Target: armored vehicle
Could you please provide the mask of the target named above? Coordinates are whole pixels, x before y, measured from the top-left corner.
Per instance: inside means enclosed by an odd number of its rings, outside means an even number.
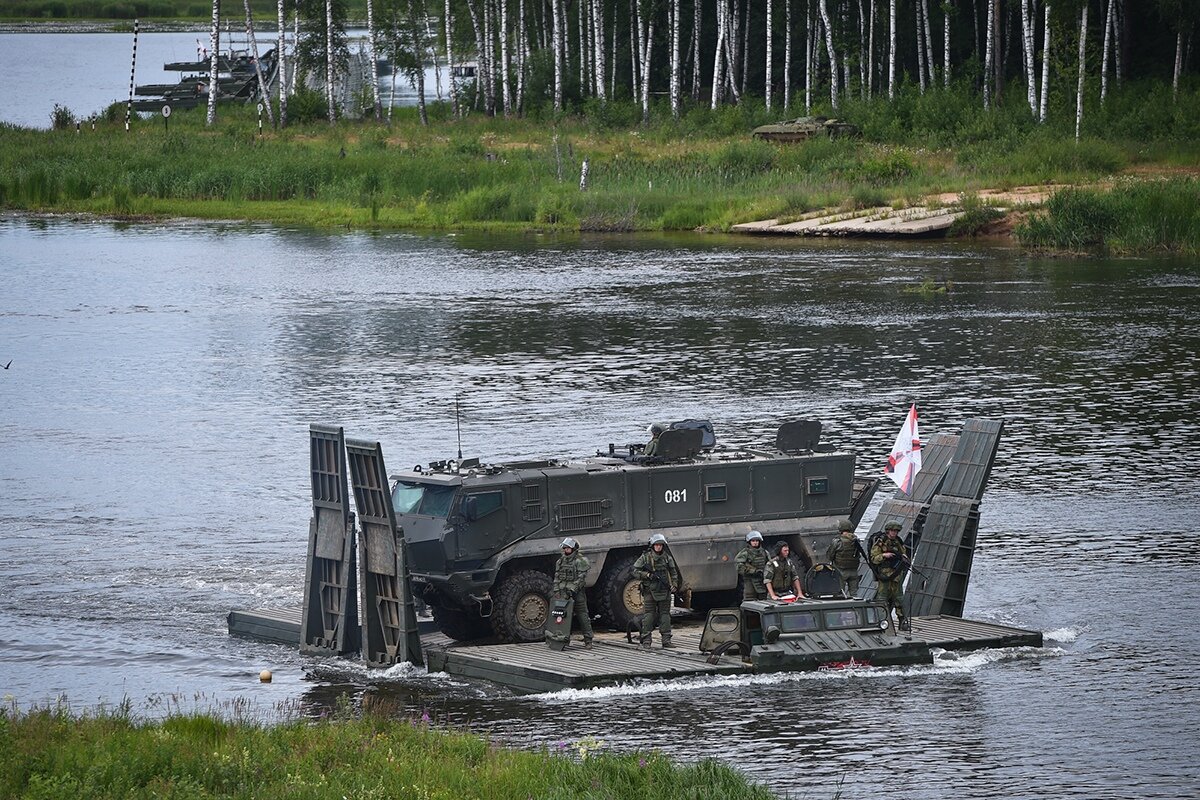
[[[816,563],[844,517],[858,523],[877,487],[879,479],[855,477],[855,456],[820,444],[820,422],[800,420],[781,425],[771,446],[741,447],[718,445],[708,422],[691,420],[664,426],[653,455],[645,456],[643,445],[612,446],[592,457],[485,464],[476,459],[438,462],[389,476],[396,523],[403,530],[414,593],[430,605],[440,629],[453,639],[468,640],[493,634],[506,642],[542,639],[549,610],[553,571],[563,536],[573,536],[592,565],[586,582],[590,609],[606,624],[625,631],[641,612],[640,586],[631,569],[651,534],[664,533],[684,579],[676,602],[700,611],[735,604],[741,599],[734,559],[750,529],[761,530],[768,546],[784,540],[805,567]]]
[[[819,136],[832,138],[858,135],[860,131],[857,126],[837,119],[807,116],[756,127],[751,134],[755,138],[769,141],[788,142],[800,141]]]
[[[737,608],[711,610],[699,647],[716,657],[736,650],[758,672],[792,671],[853,664],[876,666],[932,662],[932,650],[926,641],[898,634],[884,604],[853,599],[804,599],[791,603],[764,601],[747,601]]]

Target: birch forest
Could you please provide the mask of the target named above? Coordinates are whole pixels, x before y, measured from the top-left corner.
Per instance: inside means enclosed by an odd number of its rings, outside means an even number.
[[[1130,81],[1168,82],[1175,92],[1195,76],[1194,34],[1200,15],[1200,0],[294,0],[279,0],[279,20],[286,26],[292,13],[300,38],[297,54],[302,71],[329,74],[347,58],[347,26],[368,21],[370,52],[395,64],[419,92],[423,120],[426,100],[444,100],[460,115],[523,116],[533,109],[578,112],[611,102],[634,103],[645,120],[652,114],[680,115],[687,107],[756,104],[785,117],[814,113],[836,116],[847,99],[895,98],[899,92],[971,91],[985,110],[1015,92],[1035,121],[1044,122],[1051,113],[1075,113],[1076,130],[1085,112]],[[424,75],[436,67],[437,87],[426,86]],[[373,97],[374,114],[379,117],[379,97]]]

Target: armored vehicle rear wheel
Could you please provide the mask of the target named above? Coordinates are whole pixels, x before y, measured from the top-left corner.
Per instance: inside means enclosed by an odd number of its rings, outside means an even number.
[[[491,635],[492,630],[488,620],[470,612],[459,609],[450,609],[433,606],[432,611],[434,619],[440,631],[449,637],[458,641],[467,641],[483,638]]]
[[[615,629],[623,631],[628,630],[630,623],[638,623],[645,610],[640,589],[640,581],[633,576],[632,569],[638,555],[629,555],[614,562],[605,571],[597,585],[598,604],[602,622]]]
[[[499,638],[513,643],[543,640],[549,611],[552,582],[551,577],[545,573],[534,570],[521,570],[507,576],[493,595],[492,627]]]

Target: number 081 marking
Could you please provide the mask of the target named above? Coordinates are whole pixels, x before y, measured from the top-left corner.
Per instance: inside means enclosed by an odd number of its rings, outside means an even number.
[[[687,489],[679,489],[669,490],[671,489],[664,491],[664,502],[670,504],[672,503],[687,502]]]

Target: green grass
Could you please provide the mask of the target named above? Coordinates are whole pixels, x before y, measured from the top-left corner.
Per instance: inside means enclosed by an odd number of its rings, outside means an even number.
[[[619,100],[555,115],[543,106],[523,118],[490,118],[477,113],[455,121],[444,104],[431,105],[431,126],[420,126],[414,109],[397,109],[390,127],[367,121],[343,121],[332,127],[317,119],[257,136],[254,110],[243,106],[222,106],[216,127],[206,128],[204,108],[173,114],[168,133],[159,117],[136,121],[130,135],[123,130],[124,106],[115,103],[93,127],[88,119],[76,135],[71,109],[54,109],[52,131],[0,126],[0,208],[131,217],[189,216],[382,229],[724,230],[734,223],[774,217],[788,219],[822,207],[912,206],[931,193],[962,193],[1034,183],[1086,184],[1109,179],[1127,169],[1177,168],[1200,160],[1200,91],[1182,91],[1170,114],[1156,108],[1163,99],[1144,87],[1129,85],[1096,115],[1098,122],[1079,143],[1065,124],[1033,125],[1021,93],[1011,89],[998,110],[984,113],[966,88],[922,95],[908,90],[893,101],[850,102],[843,116],[864,126],[858,139],[820,139],[781,145],[749,139],[752,127],[783,115],[749,103],[739,107],[689,106],[678,121],[658,106],[648,126],[639,125],[640,110]],[[589,161],[589,189],[579,190],[582,159]],[[1136,247],[1147,238],[1129,236],[1123,246]],[[1066,117],[1066,109],[1056,109],[1052,120]]]
[[[304,798],[310,800],[358,798],[441,800],[556,798],[666,800],[670,798],[718,798],[768,800],[772,795],[731,769],[710,760],[681,766],[656,753],[615,754],[593,739],[563,742],[552,748],[530,751],[501,746],[478,735],[436,729],[419,720],[400,720],[372,714],[321,721],[287,721],[272,725],[229,721],[210,716],[174,716],[158,722],[136,720],[124,711],[79,717],[57,708],[26,712],[0,711],[0,797],[29,800],[45,798],[246,798]]]

